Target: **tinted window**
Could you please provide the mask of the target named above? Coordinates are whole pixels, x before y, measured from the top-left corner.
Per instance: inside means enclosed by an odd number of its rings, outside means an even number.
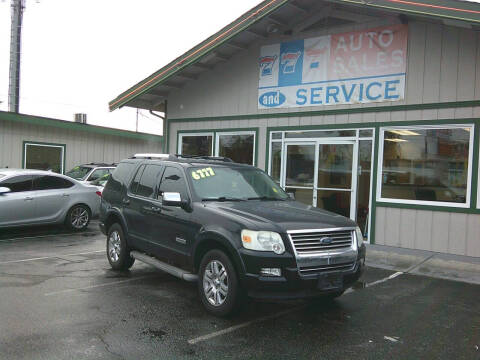
[[[143,165],[139,167],[135,176],[130,185],[129,189],[131,193],[135,194],[137,190],[140,179],[145,167],[145,165]]]
[[[183,173],[179,169],[172,167],[166,167],[159,190],[159,197],[165,192],[176,192],[180,193],[182,199],[187,199],[187,194],[186,187]]]
[[[254,134],[228,134],[222,135],[222,133],[219,137],[219,156],[227,157],[231,159],[236,162],[240,163],[253,164],[254,146]]]
[[[9,188],[12,192],[16,192],[31,191],[32,189],[32,176],[30,175],[20,175],[22,176],[18,176],[5,180],[4,182],[0,183],[0,186]]]
[[[182,138],[182,155],[194,155],[211,156],[212,152],[213,136],[211,135],[193,135],[189,136],[185,135]]]
[[[155,188],[159,181],[159,177],[162,167],[157,165],[146,165],[139,182],[137,189],[136,194],[140,196],[153,198],[154,193],[156,189]]]
[[[122,185],[128,182],[133,171],[137,163],[125,162],[121,162],[113,172],[112,175],[107,183],[106,187],[111,191],[121,191]]]
[[[33,185],[34,190],[43,190],[62,189],[71,187],[75,184],[67,180],[59,177],[45,175],[47,176],[39,176],[34,178]]]

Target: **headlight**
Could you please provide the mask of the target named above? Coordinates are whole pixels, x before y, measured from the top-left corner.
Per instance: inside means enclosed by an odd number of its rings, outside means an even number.
[[[355,230],[356,233],[357,243],[358,248],[360,248],[363,243],[363,235],[361,229],[357,226]]]
[[[282,239],[279,233],[272,232],[266,231],[262,231],[242,230],[241,234],[243,247],[247,249],[259,251],[272,251],[278,254],[283,254],[285,251],[285,247]]]

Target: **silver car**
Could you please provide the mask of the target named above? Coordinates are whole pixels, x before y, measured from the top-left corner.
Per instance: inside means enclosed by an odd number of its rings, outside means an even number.
[[[47,171],[16,169],[0,169],[0,228],[16,226],[48,224],[64,224],[74,231],[86,229],[91,218],[98,215],[101,198],[97,191],[96,187],[82,184],[75,180],[66,176]]]

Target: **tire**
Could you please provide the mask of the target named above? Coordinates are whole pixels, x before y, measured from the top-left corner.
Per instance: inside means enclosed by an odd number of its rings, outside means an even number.
[[[122,226],[118,223],[114,223],[108,230],[108,234],[106,244],[106,248],[107,258],[113,270],[121,271],[128,270],[134,264],[135,260],[134,258],[130,256],[130,250],[127,245],[125,237]]]
[[[216,316],[228,316],[240,309],[241,299],[243,298],[236,271],[230,259],[223,251],[215,249],[210,251],[205,254],[200,264],[198,287],[200,297],[203,304],[207,311]]]
[[[73,231],[81,231],[87,228],[91,218],[91,210],[85,205],[79,204],[74,206],[68,211],[66,216],[65,223],[68,228]]]

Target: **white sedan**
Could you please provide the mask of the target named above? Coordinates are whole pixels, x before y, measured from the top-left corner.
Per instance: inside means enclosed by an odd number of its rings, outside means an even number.
[[[18,169],[0,169],[0,228],[18,226],[48,224],[63,224],[76,231],[85,229],[88,225],[91,218],[98,215],[101,199],[97,192],[96,187],[82,184],[75,180],[66,176],[46,171]]]

